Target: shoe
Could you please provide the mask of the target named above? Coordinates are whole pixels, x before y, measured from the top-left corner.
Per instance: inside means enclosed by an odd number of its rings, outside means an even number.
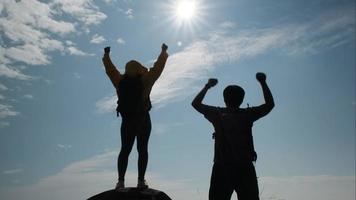
[[[118,190],[126,188],[125,187],[124,181],[119,180],[116,185],[115,190]]]
[[[148,184],[147,184],[146,180],[138,180],[137,187],[137,188],[144,189],[148,188]]]

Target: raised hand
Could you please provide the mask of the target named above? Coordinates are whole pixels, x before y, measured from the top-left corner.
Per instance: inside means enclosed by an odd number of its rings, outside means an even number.
[[[207,83],[206,86],[210,88],[215,86],[218,82],[218,80],[214,78],[210,78]]]
[[[162,51],[165,51],[163,52],[167,51],[168,47],[164,42],[161,47]]]
[[[105,54],[109,54],[110,52],[110,46],[108,46],[104,48],[104,52]]]
[[[257,73],[256,74],[256,79],[261,83],[262,83],[266,81],[266,75],[264,73],[260,72],[259,72]]]

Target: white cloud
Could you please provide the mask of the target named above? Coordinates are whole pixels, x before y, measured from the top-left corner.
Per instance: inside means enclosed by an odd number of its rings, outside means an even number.
[[[67,47],[66,51],[67,49],[67,51],[70,55],[85,56],[93,56],[94,54],[87,53],[81,50],[74,46],[71,46]]]
[[[22,25],[27,24],[32,27],[48,30],[52,32],[61,34],[65,34],[75,31],[74,26],[71,22],[66,22],[54,19],[54,15],[56,14],[53,10],[50,5],[37,0],[30,0],[22,1],[17,3],[11,0],[3,0],[2,2],[7,14],[6,18],[7,22],[17,22],[16,26],[17,25]]]
[[[64,54],[83,56],[89,56],[93,55],[80,50],[72,41],[65,40],[64,37],[77,32],[76,27],[81,26],[87,30],[89,25],[100,23],[107,16],[100,12],[98,7],[90,0],[68,1],[57,1],[53,0],[49,1],[29,0],[24,1],[2,0],[0,4],[0,28],[1,32],[0,45],[0,76],[7,78],[22,80],[33,80],[34,78],[23,73],[25,69],[23,63],[27,67],[31,65],[48,65],[52,62],[49,52],[54,51],[58,51]],[[11,105],[0,104],[0,119],[18,115],[19,113],[13,110]],[[9,122],[0,122],[1,127],[9,126]],[[8,88],[0,84],[0,90],[7,90]],[[67,17],[65,22],[62,17],[64,13],[71,17]],[[24,98],[33,98],[33,96],[25,95]]]
[[[11,124],[9,122],[1,121],[0,122],[0,128],[4,128],[9,126]]]
[[[70,145],[61,144],[57,144],[57,147],[64,150],[68,150],[73,147]]]
[[[5,56],[14,60],[26,63],[26,64],[35,65],[45,65],[50,63],[49,58],[44,52],[44,49],[37,45],[31,44],[23,44],[25,45],[15,47],[11,47],[7,49],[6,50]]]
[[[111,95],[113,96],[105,97],[101,99],[97,102],[96,103],[96,107],[98,112],[101,113],[115,112],[117,98],[116,95]]]
[[[38,183],[28,186],[23,186],[3,188],[0,189],[0,199],[20,199],[35,200],[46,200],[50,199],[54,200],[73,199],[84,199],[107,190],[113,189],[117,180],[116,161],[118,153],[116,152],[107,152],[78,162],[72,163],[56,174],[42,179]],[[196,186],[191,187],[190,180],[185,179],[177,180],[172,180],[166,179],[161,175],[151,172],[147,172],[147,180],[149,180],[150,187],[162,190],[171,196],[172,199],[194,199],[198,200],[198,196],[196,190]],[[126,176],[126,185],[129,186],[136,186],[137,172],[127,171]]]
[[[5,99],[3,95],[0,94],[0,100],[4,100]]]
[[[96,34],[94,35],[93,35],[90,41],[90,43],[99,44],[105,42],[106,40],[103,36]]]
[[[175,129],[179,129],[181,127],[185,125],[181,123],[170,123],[166,124],[158,123],[159,124],[155,124],[155,126],[153,128],[152,133],[157,135],[161,135],[169,133],[173,130]]]
[[[4,91],[9,89],[4,85],[0,83],[0,90]]]
[[[103,0],[105,3],[110,4],[117,1],[118,0]]]
[[[82,76],[78,73],[74,73],[73,75],[76,79],[80,79],[81,77]]]
[[[260,179],[260,183],[261,199],[266,199],[301,200],[299,199],[308,200],[334,200],[336,199],[351,200],[355,199],[355,176],[329,176],[325,175],[323,176],[315,176],[293,177],[278,178],[274,177],[264,177]]]
[[[237,25],[233,22],[231,21],[226,21],[222,23],[221,22],[220,27],[226,29],[233,28]]]
[[[3,171],[3,175],[4,174],[8,175],[21,173],[25,170],[21,169],[9,169],[11,170],[7,170]]]
[[[104,14],[105,13],[100,12],[98,7],[96,6],[92,0],[78,0],[74,1],[70,0],[53,0],[52,6],[55,8],[60,8],[60,11],[62,11],[73,16],[74,17],[85,24],[86,26],[94,24],[98,24],[102,21],[108,17]]]
[[[69,40],[66,40],[65,43],[66,45],[71,46],[75,46],[75,43]]]
[[[121,45],[125,44],[126,43],[124,39],[122,38],[118,38],[117,41],[118,44]]]
[[[224,22],[216,32],[210,34],[208,38],[197,40],[186,46],[182,51],[172,54],[168,59],[166,67],[164,71],[152,90],[151,97],[153,104],[162,106],[168,102],[180,100],[195,92],[195,84],[198,80],[205,79],[209,73],[222,63],[227,62],[236,62],[242,59],[250,58],[267,52],[273,49],[277,49],[290,55],[303,53],[306,54],[316,53],[330,49],[346,43],[350,43],[354,41],[355,23],[354,17],[355,11],[351,8],[343,8],[342,10],[327,12],[311,21],[302,24],[298,24],[281,26],[265,29],[260,29],[232,31],[230,30],[235,27],[231,22]],[[114,110],[115,97],[108,97],[97,105],[100,110]],[[193,88],[188,90],[185,88]]]
[[[128,9],[124,12],[127,17],[127,18],[132,19],[134,18],[133,13],[133,9],[130,8]]]
[[[0,104],[0,119],[6,118],[8,117],[15,116],[19,114],[18,112],[12,110],[12,106],[4,104]]]
[[[118,152],[110,151],[81,161],[70,164],[54,175],[40,179],[37,183],[27,186],[2,187],[0,190],[0,199],[16,199],[39,200],[46,200],[50,199],[54,200],[71,199],[85,199],[96,194],[113,188],[117,179],[116,162]],[[288,200],[333,200],[338,199],[349,200],[353,200],[355,196],[355,176],[307,176],[303,177],[287,177],[283,178],[269,177],[263,177],[259,179],[261,195],[261,200],[283,199]],[[148,171],[147,178],[151,187],[165,192],[173,199],[182,199],[197,200],[206,199],[208,195],[208,183],[202,182],[204,180],[194,180],[194,177],[189,179],[182,177],[182,179],[168,179],[162,174]],[[130,187],[136,184],[137,173],[129,170],[126,175],[126,185]],[[14,169],[14,173],[21,173],[21,170]],[[208,181],[209,177],[205,179]]]
[[[15,78],[21,80],[29,80],[33,79],[32,77],[24,74],[19,70],[15,68],[10,66],[6,66],[6,65],[0,63],[0,76],[4,76],[10,78]]]
[[[99,8],[94,4],[92,0],[66,1],[62,1],[52,0],[47,2],[36,0],[17,1],[11,0],[2,0],[0,12],[1,12],[0,25],[4,38],[9,41],[5,44],[0,40],[0,66],[0,76],[4,76],[10,78],[15,78],[23,80],[28,80],[29,76],[23,74],[20,69],[15,68],[18,62],[22,62],[29,65],[47,65],[51,63],[50,57],[47,52],[54,51],[66,52],[72,55],[90,55],[76,48],[73,43],[68,40],[64,43],[70,47],[65,47],[63,43],[63,37],[76,32],[76,27],[82,25],[87,28],[90,25],[99,23],[106,18],[106,15],[99,11]],[[73,16],[65,21],[58,18],[64,13]]]
[[[118,11],[125,15],[128,19],[132,19],[134,18],[133,9],[131,8],[123,9],[125,8],[118,8]],[[126,1],[124,2],[127,4],[130,2]]]
[[[29,99],[33,99],[34,97],[34,96],[30,94],[27,94],[23,96],[24,98]]]

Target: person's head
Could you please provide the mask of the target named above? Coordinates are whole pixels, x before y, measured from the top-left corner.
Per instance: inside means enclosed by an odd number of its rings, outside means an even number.
[[[134,76],[141,75],[147,72],[148,71],[147,68],[142,65],[137,61],[136,60],[132,60],[128,62],[127,61],[125,68],[125,74],[129,76]]]
[[[227,107],[237,108],[240,107],[240,106],[243,101],[245,93],[243,89],[239,86],[235,85],[230,85],[226,87],[223,92],[224,100]]]

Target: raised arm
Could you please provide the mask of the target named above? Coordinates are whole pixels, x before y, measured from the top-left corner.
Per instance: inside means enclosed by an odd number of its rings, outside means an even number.
[[[203,100],[207,92],[210,88],[215,86],[218,82],[218,80],[216,79],[209,79],[207,84],[204,87],[197,95],[194,99],[191,104],[197,111],[205,115],[209,113],[209,112],[213,112],[215,109],[216,111],[215,107],[209,106],[202,103]]]
[[[102,58],[102,61],[105,67],[106,74],[107,74],[115,88],[117,88],[122,77],[122,76],[115,66],[112,62],[110,58],[110,47],[106,47],[104,50],[104,54]]]
[[[167,52],[168,47],[166,44],[162,44],[161,51],[161,52],[153,66],[148,73],[149,79],[153,82],[154,82],[158,79],[162,72],[165,66],[168,56],[169,56]]]
[[[256,78],[260,84],[262,88],[264,99],[265,103],[257,107],[253,108],[255,112],[255,120],[264,116],[268,114],[274,107],[274,100],[271,92],[266,82],[266,75],[263,73],[260,72],[256,74]]]

